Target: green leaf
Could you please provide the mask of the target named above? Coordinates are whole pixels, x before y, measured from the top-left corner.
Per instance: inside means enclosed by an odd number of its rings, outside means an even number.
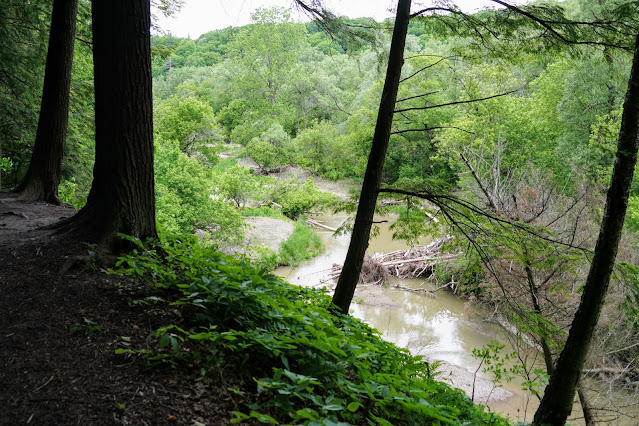
[[[355,401],[350,403],[346,407],[348,411],[353,412],[357,411],[362,405],[360,402]]]

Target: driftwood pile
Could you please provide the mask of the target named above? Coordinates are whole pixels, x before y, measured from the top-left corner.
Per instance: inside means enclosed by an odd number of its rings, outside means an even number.
[[[459,252],[446,253],[441,253],[441,248],[444,243],[450,240],[450,236],[436,240],[425,246],[417,246],[411,249],[399,250],[390,253],[382,254],[377,253],[372,256],[366,256],[362,268],[360,275],[360,282],[367,284],[381,284],[387,281],[390,277],[407,278],[428,277],[432,275],[433,269],[436,265],[449,262],[455,259],[459,254]],[[340,274],[342,269],[342,265],[334,264],[329,278],[337,278]]]

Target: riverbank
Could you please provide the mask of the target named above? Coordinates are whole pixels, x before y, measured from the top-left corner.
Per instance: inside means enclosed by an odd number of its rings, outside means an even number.
[[[27,203],[5,198],[0,201],[0,227],[12,230],[6,234],[0,232],[0,328],[3,338],[0,344],[0,425],[29,424],[153,424],[208,425],[229,424],[232,418],[250,418],[249,422],[268,421],[275,424],[302,423],[308,420],[370,424],[382,419],[394,425],[440,423],[505,424],[503,420],[482,412],[458,392],[430,379],[422,363],[377,338],[365,324],[351,318],[333,316],[326,308],[329,300],[315,292],[293,287],[240,261],[217,253],[183,236],[164,235],[162,259],[149,248],[131,254],[121,266],[136,268],[107,273],[81,241],[35,229],[43,220],[49,223],[71,212],[67,208]],[[59,267],[73,259],[69,269]]]

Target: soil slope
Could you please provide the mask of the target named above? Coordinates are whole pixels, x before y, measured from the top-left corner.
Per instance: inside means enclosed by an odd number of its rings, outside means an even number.
[[[116,424],[159,425],[228,424],[232,410],[239,409],[237,397],[226,389],[230,386],[240,387],[238,378],[224,377],[212,383],[197,382],[194,377],[198,372],[179,370],[169,366],[146,369],[133,359],[113,354],[117,348],[142,347],[151,331],[170,322],[179,324],[182,320],[178,311],[167,308],[151,308],[138,303],[150,294],[149,288],[87,266],[84,262],[72,262],[68,260],[88,254],[87,246],[78,241],[61,238],[36,228],[73,214],[73,208],[20,202],[10,194],[0,192],[0,401],[0,425],[30,424],[35,425],[105,425]],[[76,265],[63,274],[58,273],[64,263]]]

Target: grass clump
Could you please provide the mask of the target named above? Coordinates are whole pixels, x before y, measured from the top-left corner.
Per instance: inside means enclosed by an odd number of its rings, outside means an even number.
[[[307,224],[305,218],[302,217],[295,221],[295,227],[293,232],[289,238],[281,244],[277,252],[267,249],[257,247],[253,249],[257,256],[252,256],[260,266],[269,269],[284,265],[298,266],[302,260],[310,259],[320,254],[323,249],[322,241],[318,234],[311,228]],[[263,206],[258,208],[243,208],[243,216],[260,217],[267,217],[284,220],[293,222],[292,220],[283,215],[281,210]]]
[[[300,219],[296,222],[294,232],[285,242],[281,244],[279,254],[280,262],[292,266],[298,266],[301,260],[309,259],[318,255],[322,249],[322,243],[318,234],[312,229],[308,225],[305,220]]]
[[[505,420],[485,412],[462,393],[435,380],[424,360],[381,339],[378,332],[356,319],[332,313],[330,299],[319,290],[293,286],[266,272],[252,267],[243,261],[212,251],[188,236],[165,236],[160,257],[156,249],[133,239],[139,249],[120,258],[115,273],[139,276],[151,284],[178,293],[173,304],[182,306],[184,321],[182,325],[167,324],[152,333],[145,348],[117,350],[122,355],[138,354],[150,365],[166,362],[193,366],[212,381],[226,369],[246,372],[246,386],[236,392],[245,398],[243,408],[237,411],[231,422],[256,421],[273,424],[336,425],[354,425],[507,424]]]

